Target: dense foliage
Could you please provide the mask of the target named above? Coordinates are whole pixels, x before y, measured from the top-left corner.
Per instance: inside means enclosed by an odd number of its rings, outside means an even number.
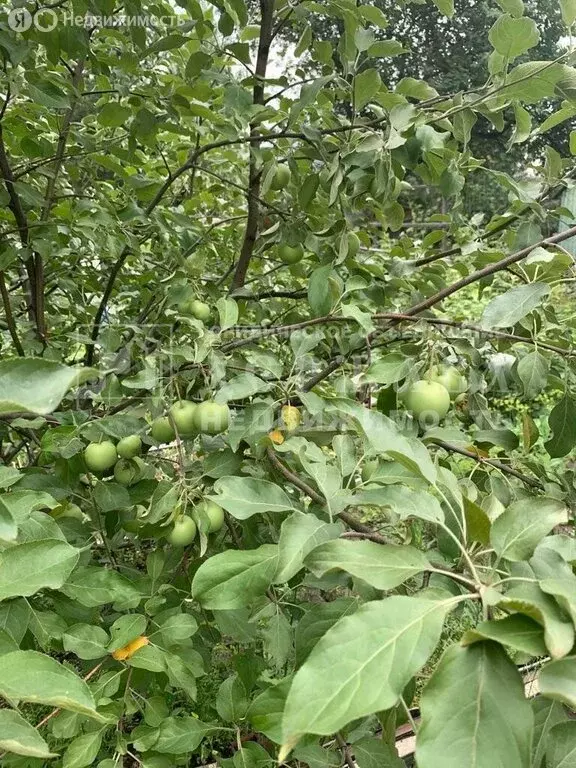
[[[569,456],[576,445],[575,316],[570,302],[573,260],[561,243],[576,235],[576,227],[559,229],[575,213],[558,207],[559,195],[573,183],[576,131],[563,149],[546,145],[546,132],[576,115],[576,57],[566,46],[576,19],[575,0],[560,0],[556,51],[546,60],[529,58],[541,35],[521,0],[502,0],[489,11],[486,70],[467,86],[425,82],[419,69],[400,76],[388,59],[404,55],[383,7],[346,0],[279,0],[164,3],[126,2],[120,14],[108,0],[63,0],[49,6],[6,8],[0,26],[3,96],[0,111],[0,289],[2,313],[0,376],[0,737],[2,764],[12,768],[217,765],[227,768],[301,767],[418,768],[560,768],[576,752],[576,728],[567,708],[575,708],[576,547],[573,535],[576,476]],[[508,133],[510,147],[540,137],[534,161],[512,176],[491,156],[477,156],[470,140],[477,125]],[[495,215],[467,214],[463,201],[469,183],[496,182],[505,202]],[[468,29],[457,21],[451,0],[420,6],[456,39]],[[415,757],[396,751],[396,730],[405,723],[416,731]],[[537,660],[540,698],[526,697],[521,666]],[[438,201],[438,210],[419,222],[421,189]]]

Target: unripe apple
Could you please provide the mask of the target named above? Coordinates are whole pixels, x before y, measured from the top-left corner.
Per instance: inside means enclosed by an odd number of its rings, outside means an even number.
[[[194,420],[194,416],[197,406],[193,401],[182,400],[173,404],[170,409],[170,415],[180,436],[187,436],[195,433]]]
[[[302,260],[304,253],[303,247],[299,244],[293,247],[286,244],[280,246],[278,253],[281,260],[286,264],[295,264]]]
[[[197,299],[193,299],[189,304],[189,311],[195,318],[204,322],[208,321],[211,313],[209,305]]]
[[[270,186],[271,189],[276,190],[281,190],[285,188],[290,182],[291,178],[291,173],[289,168],[287,164],[283,164],[277,166],[273,177]]]
[[[166,417],[158,417],[152,422],[151,433],[153,439],[160,443],[168,443],[173,441],[175,437],[175,432],[168,418]]]
[[[450,407],[450,396],[447,389],[441,384],[437,382],[426,380],[419,380],[412,385],[405,395],[404,400],[407,409],[412,412],[414,418],[418,421],[423,421],[436,424],[445,417]]]
[[[349,232],[347,236],[348,244],[348,255],[352,257],[356,256],[360,248],[361,242],[357,234],[353,232]]]
[[[171,531],[167,536],[168,542],[174,546],[181,547],[187,546],[193,541],[196,536],[197,530],[196,524],[192,518],[186,515],[183,515],[177,518]]]
[[[434,368],[431,373],[431,380],[442,384],[448,391],[453,399],[458,395],[464,393],[468,387],[468,383],[465,377],[453,366]]]
[[[93,472],[99,473],[111,468],[116,463],[117,457],[117,453],[116,446],[109,439],[98,443],[90,443],[86,448],[84,452],[84,457],[87,468]]]
[[[206,401],[199,404],[196,408],[194,415],[194,425],[196,430],[204,434],[213,435],[220,434],[228,429],[230,417],[230,410],[226,404],[220,404],[213,401]]]
[[[114,465],[114,477],[117,482],[122,485],[129,486],[137,482],[141,476],[141,470],[137,462],[131,459],[121,459]]]
[[[209,520],[209,527],[208,532],[213,533],[219,531],[222,527],[224,523],[224,509],[210,499],[205,499],[196,506],[199,512],[207,516]]]
[[[121,439],[117,446],[117,452],[120,457],[126,459],[130,459],[140,454],[142,447],[142,441],[138,435],[131,435]]]

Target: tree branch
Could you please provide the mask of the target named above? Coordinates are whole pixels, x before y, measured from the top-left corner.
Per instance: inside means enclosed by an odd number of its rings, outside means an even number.
[[[5,279],[4,272],[0,271],[0,292],[4,307],[8,329],[13,342],[19,356],[23,357],[25,354],[18,335],[11,308],[9,295],[7,289]]]
[[[437,445],[448,452],[456,453],[476,461],[479,463],[491,466],[499,470],[504,473],[517,478],[525,484],[537,488],[542,489],[543,485],[536,479],[528,476],[501,462],[495,459],[485,458],[474,452],[451,444],[439,439],[434,439],[433,444]]]
[[[230,288],[230,293],[242,287],[244,283],[257,238],[260,210],[257,198],[260,196],[261,172],[259,158],[251,146],[247,193],[248,197],[248,215],[243,243]],[[274,0],[260,0],[261,19],[259,44],[257,56],[253,94],[253,105],[265,105],[265,82],[270,46],[273,34]],[[252,138],[258,139],[260,132],[256,124],[252,123],[250,127],[250,134]],[[258,148],[260,142],[254,141],[255,147]]]
[[[326,506],[326,500],[313,488],[291,471],[277,456],[273,448],[269,446],[266,451],[268,459],[275,469],[290,483],[301,490],[316,503],[323,506]],[[390,543],[385,537],[371,530],[370,527],[360,522],[350,513],[343,511],[338,515],[343,522],[354,531],[362,534],[366,538],[377,543],[385,544]]]

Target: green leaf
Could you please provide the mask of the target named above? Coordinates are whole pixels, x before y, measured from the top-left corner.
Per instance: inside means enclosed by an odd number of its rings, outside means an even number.
[[[549,662],[542,667],[538,678],[538,682],[540,693],[544,696],[561,702],[567,705],[573,710],[576,706],[576,656],[568,656],[564,658]]]
[[[497,0],[499,6],[507,13],[515,17],[521,17],[524,12],[524,4],[523,0]]]
[[[329,524],[312,514],[307,514],[296,511],[282,523],[278,545],[279,554],[277,571],[274,577],[273,583],[282,583],[290,580],[303,566],[305,556],[320,544],[331,539],[336,538],[340,535],[342,529],[340,524]]]
[[[564,504],[555,499],[542,497],[521,499],[511,505],[493,522],[490,537],[491,545],[499,556],[510,561],[517,561],[526,560],[531,556],[541,539],[545,536],[557,525],[567,522],[568,516],[567,509]]]
[[[450,18],[454,15],[454,0],[432,0],[441,13],[446,16]]]
[[[119,617],[111,626],[110,631],[111,641],[108,647],[110,653],[125,646],[136,638],[144,634],[146,629],[147,623],[146,617],[138,614],[127,614]]]
[[[0,709],[0,750],[26,756],[46,759],[58,756],[51,752],[49,746],[36,729],[31,725],[17,712],[9,709]]]
[[[415,491],[405,486],[393,485],[381,488],[370,488],[360,492],[353,497],[358,504],[374,505],[390,508],[402,520],[416,518],[435,523],[444,523],[444,514],[438,500],[430,494],[424,491]]]
[[[163,754],[172,754],[179,755],[196,750],[205,736],[217,730],[214,726],[208,725],[190,716],[182,717],[169,717],[161,724],[158,730],[158,737],[153,746],[155,752]]]
[[[23,638],[28,628],[30,613],[30,608],[26,600],[22,599],[17,599],[6,601],[0,604],[0,629],[6,632],[19,645]]]
[[[374,99],[381,87],[381,80],[380,75],[376,69],[367,69],[354,77],[353,84],[354,107],[356,111],[362,110],[368,103]]]
[[[397,353],[390,353],[372,363],[367,369],[364,375],[364,379],[366,383],[377,383],[387,385],[393,384],[405,378],[410,371],[413,365],[413,360]]]
[[[93,697],[86,683],[74,673],[52,658],[36,651],[24,651],[20,650],[0,656],[0,695],[11,701],[17,700],[60,708],[80,713],[98,720],[104,719],[96,712]]]
[[[90,566],[77,569],[63,586],[61,591],[69,597],[87,607],[95,607],[109,603],[132,604],[137,605],[141,598],[141,594],[132,583],[118,572],[101,567]]]
[[[405,763],[399,758],[395,748],[390,747],[386,742],[381,739],[366,737],[354,743],[353,747],[355,762],[358,768],[405,768]]]
[[[538,29],[534,21],[527,17],[514,18],[508,14],[503,14],[497,20],[489,32],[489,39],[495,50],[509,61],[514,59],[538,44],[540,37]]]
[[[528,139],[531,133],[532,123],[532,118],[529,112],[520,105],[515,103],[514,108],[515,118],[516,124],[512,135],[509,141],[510,146],[517,144],[522,143]]]
[[[224,384],[217,393],[215,398],[217,402],[224,403],[232,400],[248,398],[258,393],[267,392],[271,389],[271,385],[258,377],[251,373],[245,373],[234,377]]]
[[[44,415],[53,412],[58,406],[68,391],[87,380],[96,376],[96,372],[92,369],[73,368],[49,360],[34,358],[18,358],[0,361],[0,413],[21,412],[30,412]],[[26,381],[26,387],[22,386],[22,381]]]
[[[548,421],[552,434],[551,438],[545,445],[546,450],[552,458],[558,458],[564,456],[571,451],[576,444],[576,401],[570,394],[566,393],[549,414]]]
[[[100,510],[104,513],[126,508],[132,505],[129,493],[126,488],[119,484],[114,482],[102,482],[98,481],[94,488],[94,499]]]
[[[542,627],[530,618],[521,614],[516,614],[502,619],[482,622],[475,628],[467,631],[462,640],[462,645],[469,645],[484,640],[491,640],[514,649],[537,657],[546,655],[547,651]]]
[[[265,620],[264,625],[261,631],[263,642],[263,648],[265,656],[269,661],[270,665],[279,671],[284,667],[291,653],[293,645],[293,636],[292,627],[285,615],[278,607],[273,616]]]
[[[560,534],[545,537],[538,546],[536,553],[537,555],[540,548],[544,548],[551,549],[561,555],[562,558],[568,563],[572,565],[576,564],[576,539],[571,536]]]
[[[215,703],[218,714],[224,720],[229,722],[238,723],[245,715],[248,708],[249,700],[244,686],[238,675],[234,674],[223,681],[218,690]]]
[[[279,745],[282,741],[282,716],[284,711],[285,703],[291,683],[291,678],[286,678],[275,685],[269,687],[252,701],[246,714],[247,719],[251,722],[254,728]]]
[[[127,664],[132,667],[146,670],[155,673],[165,672],[167,667],[166,660],[166,653],[161,649],[152,645],[147,645],[141,647],[131,656],[126,661]]]
[[[0,553],[0,600],[17,596],[30,596],[44,588],[58,589],[63,586],[77,564],[79,556],[79,550],[63,541],[50,539],[43,541],[34,541],[13,546]]]
[[[571,27],[576,20],[576,0],[560,0],[560,5],[562,16],[564,22],[567,27]]]
[[[123,126],[132,115],[132,111],[130,107],[121,105],[117,102],[108,102],[103,105],[98,114],[97,118],[99,123],[104,126],[113,128]]]
[[[329,313],[332,309],[334,302],[334,298],[331,289],[331,284],[330,280],[333,273],[332,264],[316,268],[311,274],[308,280],[308,301],[314,316],[323,316]]]
[[[295,509],[295,504],[288,496],[283,489],[270,481],[247,477],[227,476],[217,480],[214,486],[216,494],[208,496],[237,519],[243,520],[259,513],[291,511]]]
[[[220,324],[221,330],[229,329],[237,323],[239,311],[237,302],[235,300],[228,297],[222,297],[215,303],[219,314]]]
[[[576,768],[576,722],[572,721],[568,721],[556,725],[550,730],[546,750],[546,768]]]
[[[524,394],[528,399],[532,399],[542,391],[546,387],[549,368],[548,360],[541,354],[535,351],[528,354],[519,361],[517,370],[524,389]]]
[[[85,624],[77,624],[68,628],[63,635],[62,640],[64,648],[67,652],[71,652],[80,658],[86,660],[101,658],[108,653],[106,647],[109,641],[109,637],[106,631],[101,627]]]
[[[2,496],[0,496],[0,540],[4,542],[14,542],[18,534],[18,528],[15,520],[7,505],[5,504]]]
[[[538,695],[531,703],[534,714],[534,738],[532,748],[532,766],[542,768],[542,765],[550,731],[555,725],[566,720],[566,715],[563,706],[556,701],[550,700]]]
[[[204,562],[196,572],[192,584],[192,597],[206,608],[217,610],[228,610],[250,605],[256,597],[264,593],[271,583],[277,568],[278,558],[278,546],[269,544],[265,544],[254,550],[230,550],[214,555]]]
[[[518,612],[527,615],[544,627],[544,635],[547,648],[553,658],[564,656],[573,648],[575,634],[572,622],[567,618],[553,598],[546,594],[535,584],[524,583],[511,589],[497,600],[496,604],[504,610]]]
[[[358,7],[358,11],[363,18],[382,29],[386,28],[388,25],[388,21],[381,9],[374,5],[364,4]]]
[[[312,29],[311,25],[305,25],[302,33],[294,50],[294,56],[299,57],[306,51],[310,48],[312,41]]]
[[[298,200],[301,207],[306,210],[313,200],[319,187],[319,179],[318,174],[312,173],[305,178],[298,192]]]
[[[438,642],[446,614],[455,604],[454,599],[435,600],[422,597],[393,596],[383,600],[366,603],[353,614],[338,621],[319,641],[295,676],[287,699],[283,723],[285,744],[293,746],[302,735],[309,733],[324,735],[333,733],[355,719],[394,706],[410,680],[426,662]]]
[[[549,294],[550,288],[546,283],[530,283],[513,288],[491,300],[485,308],[482,316],[481,323],[484,328],[500,328],[513,326],[537,307],[543,298]]]
[[[369,409],[352,401],[341,399],[332,400],[329,410],[344,415],[352,417],[359,427],[372,451],[377,454],[386,453],[408,468],[416,475],[424,478],[431,483],[435,482],[437,471],[426,448],[419,440],[407,437],[400,433],[396,424],[389,418],[383,414],[373,409]]]
[[[477,768],[493,768],[496,754],[501,765],[507,768],[527,768],[530,764],[533,718],[530,705],[525,698],[521,675],[497,643],[485,642],[465,648],[453,646],[446,651],[422,694],[420,705],[422,719],[416,741],[416,758],[419,768],[461,768],[465,765],[473,765]]]
[[[379,40],[370,45],[367,51],[368,56],[375,57],[392,57],[410,52],[398,41],[393,39],[387,40]]]
[[[353,614],[359,606],[358,600],[353,598],[342,598],[326,603],[316,603],[307,611],[297,624],[295,636],[296,662],[299,667],[304,661],[321,637],[343,617]]]
[[[176,644],[187,639],[196,633],[198,626],[196,619],[191,615],[183,613],[178,613],[167,618],[163,621],[160,621],[160,617],[156,616],[154,620],[155,624],[159,625],[158,631],[162,634],[163,639],[168,645],[172,644]]]
[[[356,541],[337,539],[320,545],[306,557],[305,563],[315,575],[322,576],[332,569],[341,569],[355,577],[360,578],[377,589],[390,590],[431,566],[423,552],[409,546],[383,545],[368,541]]]
[[[98,731],[79,736],[70,743],[63,756],[62,768],[84,768],[93,764],[100,750],[102,739],[102,731]]]

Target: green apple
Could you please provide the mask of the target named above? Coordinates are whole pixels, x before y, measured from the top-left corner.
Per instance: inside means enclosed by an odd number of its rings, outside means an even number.
[[[418,380],[408,390],[404,397],[404,401],[407,409],[412,412],[415,419],[419,421],[422,419],[428,422],[432,422],[436,423],[445,417],[450,407],[450,396],[448,390],[441,384],[435,381],[423,380]]]
[[[442,384],[448,391],[453,399],[458,395],[464,393],[468,387],[468,383],[465,377],[453,366],[447,367],[434,367],[431,372],[431,380]]]
[[[197,406],[193,401],[182,400],[173,404],[169,411],[172,419],[180,436],[186,436],[195,433],[194,416]]]
[[[204,434],[213,435],[220,434],[228,429],[230,417],[230,410],[226,404],[219,404],[213,401],[206,401],[197,405],[194,415],[194,425],[197,431]]]
[[[196,524],[192,518],[186,515],[183,515],[177,518],[171,531],[167,536],[168,542],[174,546],[181,547],[187,546],[193,541],[196,536],[197,530]]]
[[[273,177],[270,186],[271,189],[276,190],[281,190],[285,188],[290,182],[291,178],[291,173],[289,168],[286,164],[282,164],[277,166]]]
[[[130,435],[120,440],[117,446],[117,452],[120,457],[126,459],[130,459],[140,454],[142,449],[142,441],[138,435]]]
[[[173,441],[175,437],[175,433],[170,421],[167,417],[158,417],[152,422],[151,429],[151,434],[154,439],[155,440],[160,443],[168,443]]]
[[[473,420],[469,410],[469,399],[467,393],[463,393],[458,395],[457,395],[454,401],[454,411],[457,419],[466,425],[471,425]]]
[[[224,509],[211,500],[205,499],[197,505],[196,509],[202,514],[202,513],[208,517],[209,521],[209,527],[208,532],[213,533],[219,531],[222,527],[224,523]]]
[[[197,299],[193,299],[188,305],[190,313],[197,319],[203,322],[207,322],[209,320],[211,313],[209,305]]]
[[[114,477],[117,482],[122,485],[129,486],[137,482],[141,476],[141,468],[135,460],[129,459],[121,459],[114,465]]]
[[[84,451],[84,457],[87,468],[92,472],[101,473],[112,467],[117,462],[117,453],[116,446],[109,439],[98,443],[90,443]]]
[[[352,257],[356,256],[359,250],[361,243],[360,238],[353,232],[349,232],[347,236],[348,246],[348,255]]]
[[[286,244],[280,246],[278,253],[281,260],[286,264],[295,264],[302,260],[304,253],[303,247],[299,244],[293,247]]]

